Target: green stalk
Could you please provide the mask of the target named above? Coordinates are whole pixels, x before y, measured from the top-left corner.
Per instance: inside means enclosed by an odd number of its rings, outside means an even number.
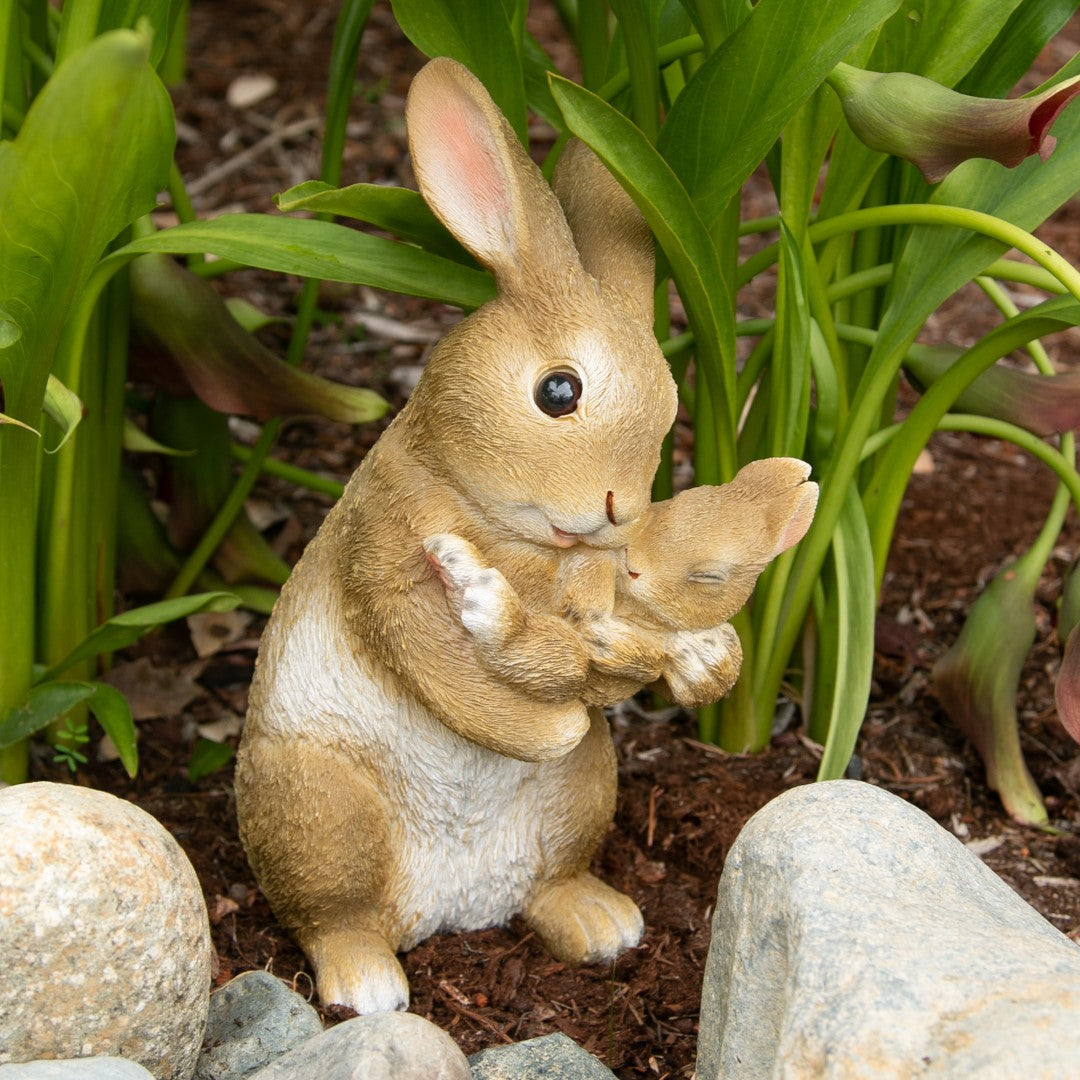
[[[653,4],[639,0],[611,0],[611,4],[618,17],[622,29],[627,58],[631,97],[631,117],[651,143],[655,144],[659,131],[658,103],[660,99],[657,60],[658,12]]]
[[[103,0],[76,0],[76,2],[64,4],[59,37],[56,50],[56,63],[60,63],[72,54],[87,46],[97,35]]]
[[[372,5],[372,0],[348,0],[342,9],[336,26],[332,55],[328,108],[322,159],[322,179],[334,186],[340,183],[344,142],[353,75],[362,32]],[[231,491],[198,543],[184,563],[166,594],[168,598],[183,595],[188,592],[225,536],[246,501],[273,446],[281,425],[281,418],[275,418],[264,425]],[[320,283],[316,278],[304,280],[286,359],[289,364],[297,367],[301,363],[315,313]]]
[[[582,66],[584,86],[594,91],[602,85],[607,73],[609,45],[609,8],[607,0],[579,0],[575,39]]]
[[[344,484],[305,469],[268,457],[261,463],[261,472],[266,475],[273,476],[299,487],[337,499],[344,493]],[[241,463],[248,463],[254,454],[250,448],[233,442],[230,446],[230,454]]]

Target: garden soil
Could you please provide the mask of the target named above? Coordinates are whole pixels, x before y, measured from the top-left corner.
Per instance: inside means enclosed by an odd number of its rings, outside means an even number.
[[[795,710],[762,755],[730,755],[698,742],[692,717],[654,713],[637,701],[614,712],[613,719],[621,786],[616,819],[596,858],[596,872],[639,902],[647,925],[643,943],[610,965],[574,969],[553,960],[518,919],[509,928],[434,937],[404,956],[414,1010],[448,1030],[466,1052],[563,1030],[623,1077],[687,1077],[694,1059],[700,988],[716,888],[726,853],[747,818],[777,794],[813,779],[821,751],[802,733]],[[930,683],[930,667],[954,640],[980,587],[1035,537],[1054,490],[1047,471],[1009,446],[956,434],[935,437],[904,502],[882,594],[872,701],[851,773],[913,802],[966,843],[1055,926],[1080,941],[1080,755],[1056,718],[1052,687],[1061,652],[1054,625],[1062,575],[1077,554],[1080,530],[1071,518],[1038,593],[1038,642],[1023,674],[1018,704],[1022,745],[1058,833],[1020,827],[1004,813],[972,748],[941,711]],[[202,881],[213,927],[216,984],[252,968],[267,968],[308,996],[314,990],[306,959],[281,930],[256,886],[237,836],[231,770],[227,767],[191,783],[187,769],[199,732],[236,743],[262,622],[222,618],[167,628],[117,659],[117,680],[134,679],[143,689],[139,776],[128,781],[118,763],[93,761],[73,778],[133,800],[164,822],[188,852]],[[321,121],[336,2],[272,0],[193,0],[187,81],[174,90],[179,122],[179,161],[199,214],[273,210],[272,194],[319,174]],[[313,370],[348,383],[375,387],[398,405],[432,341],[458,317],[452,311],[369,290],[327,286],[305,363]],[[401,37],[385,4],[379,3],[365,35],[342,180],[410,184],[402,117],[405,92],[423,58]],[[284,460],[344,481],[377,436],[381,425],[352,428],[305,418],[286,423],[276,454]],[[251,506],[287,559],[295,560],[331,502],[276,480],[259,486]],[[978,296],[965,294],[927,327],[926,339],[969,344],[994,318]],[[287,314],[297,295],[297,281],[245,270],[221,287],[273,314]],[[1048,242],[1080,264],[1080,211],[1074,202],[1043,230]],[[537,4],[530,23],[568,71],[573,61],[551,13]],[[1063,370],[1080,365],[1080,337],[1071,333],[1052,342],[1052,357]],[[1077,50],[1080,33],[1074,20],[1070,34],[1051,45],[1043,63],[1051,70]],[[39,748],[33,761],[36,778],[72,779]],[[767,296],[746,296],[744,315],[763,314]],[[751,186],[748,211],[769,212],[757,187]],[[270,327],[265,339],[282,352],[286,331]],[[681,426],[679,455],[687,459],[691,435]],[[542,150],[551,133],[537,126],[533,139]]]

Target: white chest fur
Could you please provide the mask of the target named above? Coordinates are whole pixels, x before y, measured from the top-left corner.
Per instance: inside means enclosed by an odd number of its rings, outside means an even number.
[[[565,784],[557,782],[566,760],[540,763],[522,762],[482,748],[456,735],[415,701],[387,691],[388,680],[373,659],[351,653],[333,589],[323,586],[298,619],[273,619],[263,640],[258,689],[260,733],[355,747],[387,803],[398,855],[390,891],[406,930],[401,947],[407,949],[434,932],[500,925],[524,907],[544,865],[544,825],[565,811]]]

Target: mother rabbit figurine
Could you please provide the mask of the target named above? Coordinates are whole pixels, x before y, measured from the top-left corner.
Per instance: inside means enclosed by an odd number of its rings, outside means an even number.
[[[589,874],[589,863],[614,814],[616,767],[610,734],[601,712],[568,695],[561,671],[538,669],[509,686],[484,669],[422,546],[426,538],[452,532],[470,543],[507,578],[540,631],[588,657],[578,629],[556,614],[554,591],[560,562],[575,545],[617,549],[625,527],[646,511],[662,438],[676,415],[676,389],[651,332],[653,256],[649,231],[622,189],[583,145],[570,146],[550,189],[479,82],[464,67],[445,59],[430,62],[415,78],[406,109],[410,147],[419,190],[453,235],[495,276],[499,295],[459,324],[438,344],[408,404],[368,454],[283,589],[262,642],[235,779],[241,835],[262,890],[314,965],[321,999],[365,1012],[406,1007],[409,987],[395,955],[437,931],[497,926],[519,912],[555,956],[571,963],[609,958],[640,941],[643,920],[634,902]],[[605,624],[617,654],[618,619]]]

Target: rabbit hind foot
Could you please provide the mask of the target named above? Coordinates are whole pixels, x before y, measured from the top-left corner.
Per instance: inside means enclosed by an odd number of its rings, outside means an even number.
[[[343,1005],[363,1015],[375,1012],[405,1010],[409,1003],[409,988],[405,974],[390,944],[379,933],[368,930],[338,930],[307,935],[302,944],[315,970],[318,992],[323,1005]]]
[[[641,912],[633,900],[602,882],[592,874],[587,872],[545,883],[524,914],[527,922],[551,954],[559,961],[575,964],[612,960],[620,951],[639,945],[644,929]]]

